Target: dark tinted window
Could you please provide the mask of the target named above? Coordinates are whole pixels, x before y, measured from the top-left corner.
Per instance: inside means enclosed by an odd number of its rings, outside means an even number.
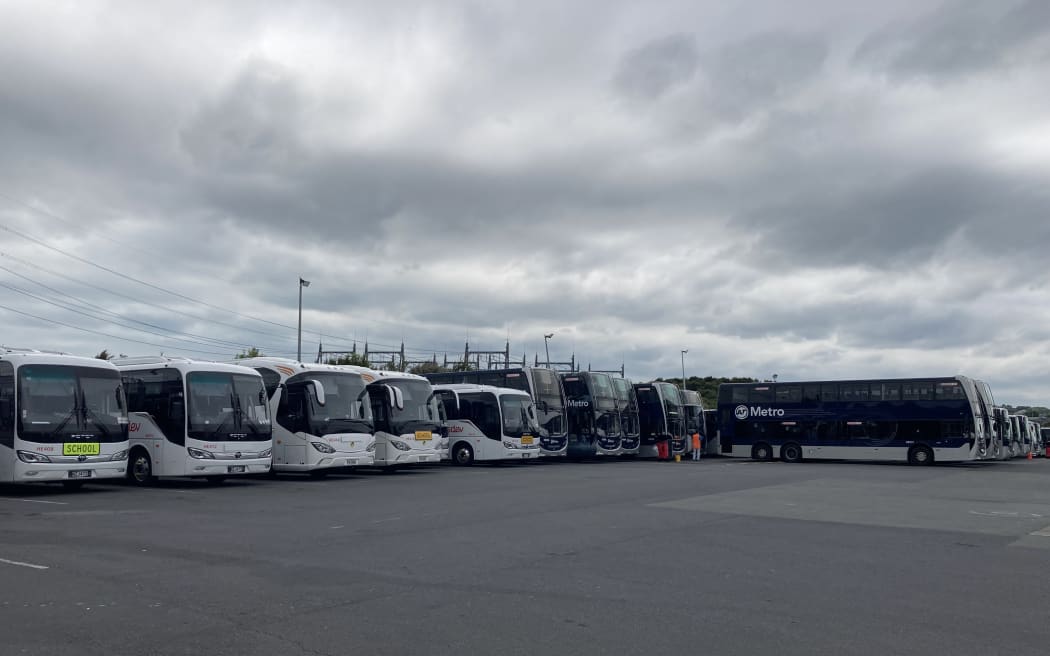
[[[178,370],[167,368],[151,370],[124,372],[122,376],[129,412],[144,412],[150,414],[168,441],[180,445],[184,445],[186,428],[185,417],[185,401],[182,378]]]
[[[820,385],[805,385],[802,389],[803,400],[806,402],[819,402],[821,399]]]
[[[883,385],[879,383],[873,383],[870,386],[869,400],[874,401],[883,401]]]
[[[802,387],[797,385],[777,385],[775,389],[775,395],[777,403],[797,403],[802,401]]]
[[[823,402],[833,402],[839,400],[838,389],[838,385],[832,384],[825,384],[821,386],[820,394]]]
[[[884,383],[882,386],[882,399],[886,401],[897,401],[901,400],[901,385],[896,383]],[[873,387],[873,393],[874,391],[874,385]]]
[[[865,401],[869,400],[869,386],[866,382],[862,384],[844,384],[840,386],[840,400],[850,402]]]
[[[928,381],[918,381],[916,382],[910,382],[902,383],[901,387],[903,400],[909,401],[926,400],[933,400],[933,384]]]
[[[439,403],[444,409],[446,418],[455,419],[459,419],[459,412],[456,406],[456,396],[454,392],[450,390],[435,390],[434,393]]]
[[[13,449],[15,422],[15,387],[14,366],[9,362],[0,360],[0,444]]]
[[[743,386],[732,386],[732,395],[731,399],[732,403],[747,403],[749,399],[749,391],[747,387]]]
[[[769,403],[773,402],[773,391],[771,386],[764,385],[751,388],[749,399],[750,403]]]
[[[505,387],[504,376],[502,372],[497,373],[493,372],[483,372],[478,375],[480,384],[501,387]]]
[[[280,383],[281,375],[274,370],[263,367],[258,367],[255,369],[259,372],[263,379],[268,398],[272,398]]]
[[[940,382],[935,387],[935,398],[939,400],[961,400],[965,399],[965,393],[962,385],[957,382]]]
[[[502,432],[500,418],[500,409],[494,394],[486,392],[482,393],[466,393],[460,395],[460,413],[462,417],[471,421],[478,427],[487,438],[498,440],[502,439]]]

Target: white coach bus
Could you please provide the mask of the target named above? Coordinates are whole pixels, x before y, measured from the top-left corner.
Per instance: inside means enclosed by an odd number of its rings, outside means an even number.
[[[318,479],[336,468],[367,466],[374,464],[375,437],[370,404],[365,381],[361,373],[333,365],[302,363],[291,359],[272,357],[258,357],[238,360],[236,364],[253,368],[262,376],[270,404],[274,432],[273,471],[306,473]]]
[[[265,473],[271,468],[272,437],[269,408],[261,374],[253,369],[242,366],[172,357],[148,356],[113,360],[120,372],[128,401],[130,448],[128,478],[137,485],[149,485],[158,477],[203,477],[211,483],[220,483],[228,476]]]
[[[442,439],[439,407],[430,382],[423,376],[395,371],[385,371],[350,365],[337,365],[342,369],[359,373],[367,384],[375,432],[374,465],[392,470],[404,465],[439,463],[447,448],[447,443]]]
[[[469,465],[476,461],[537,459],[540,455],[539,426],[532,398],[528,393],[517,389],[467,384],[434,385],[434,393],[445,412],[444,426],[448,435],[449,457],[455,465]]]
[[[91,480],[122,477],[126,471],[128,452],[128,419],[118,370],[107,361],[58,353],[0,347],[0,483],[55,482],[74,489]]]

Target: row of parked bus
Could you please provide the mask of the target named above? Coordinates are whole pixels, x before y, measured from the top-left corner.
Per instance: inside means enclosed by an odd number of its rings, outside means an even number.
[[[416,375],[351,366],[303,363],[281,358],[259,357],[222,363],[153,356],[108,361],[30,350],[0,349],[0,482],[61,482],[72,488],[94,479],[124,477],[144,486],[159,477],[201,477],[216,483],[232,475],[297,472],[319,477],[336,469],[369,466],[389,469],[448,460],[462,466],[478,461],[535,459],[539,457],[675,457],[692,452],[692,435],[700,435],[703,452],[765,460],[799,461],[805,459],[904,460],[916,464],[1042,455],[1045,434],[1038,424],[995,405],[987,384],[966,377],[721,385],[717,408],[705,412],[698,394],[662,381],[639,383],[597,372],[561,372],[535,367]]]
[[[558,373],[541,367],[423,376],[351,366],[303,363],[281,358],[259,357],[223,363],[159,356],[121,358],[108,361],[33,350],[0,349],[0,482],[59,482],[73,488],[93,479],[123,477],[143,486],[160,477],[201,477],[215,483],[234,475],[297,472],[319,477],[339,468],[369,466],[389,469],[450,459],[461,466],[482,460],[533,459],[539,457],[656,455],[661,444],[668,445],[667,455],[690,452],[688,435],[705,433],[703,409],[698,395],[665,382],[638,384],[597,372]]]

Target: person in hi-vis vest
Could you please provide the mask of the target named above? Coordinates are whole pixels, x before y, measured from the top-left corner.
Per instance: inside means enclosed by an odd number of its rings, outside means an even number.
[[[697,432],[692,435],[692,457],[693,461],[700,460],[702,451],[702,439],[699,433]]]

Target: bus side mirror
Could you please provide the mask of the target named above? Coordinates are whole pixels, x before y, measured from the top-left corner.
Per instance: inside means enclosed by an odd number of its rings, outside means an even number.
[[[402,391],[397,386],[385,385],[388,393],[388,400],[391,407],[400,410],[404,410],[404,403]]]
[[[319,406],[325,406],[326,400],[323,384],[317,380],[311,379],[309,382],[313,389],[317,402]]]

